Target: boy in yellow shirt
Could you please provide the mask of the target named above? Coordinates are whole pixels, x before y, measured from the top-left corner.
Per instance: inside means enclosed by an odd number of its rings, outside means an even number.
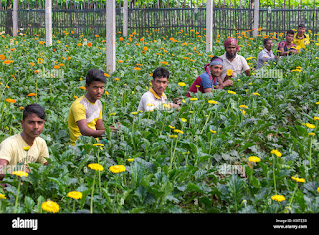
[[[37,104],[30,104],[25,107],[23,113],[23,119],[21,122],[23,132],[9,137],[4,140],[0,145],[0,180],[3,179],[6,173],[11,173],[15,171],[24,171],[29,172],[25,164],[33,162],[38,162],[45,165],[48,165],[46,158],[49,158],[49,154],[47,145],[44,139],[43,140],[40,136],[43,130],[45,122],[45,112],[41,106]]]
[[[308,34],[305,34],[306,28],[304,24],[300,24],[298,27],[298,29],[297,33],[294,34],[293,45],[294,43],[297,47],[299,46],[304,49],[308,44],[309,46],[310,41],[309,36]]]
[[[74,146],[76,141],[80,135],[89,136],[96,137],[94,138],[101,137],[105,132],[104,125],[102,119],[102,104],[100,100],[104,92],[104,86],[106,82],[106,78],[103,71],[94,68],[89,70],[86,77],[86,89],[87,93],[74,101],[69,110],[68,123],[70,138],[71,145]]]

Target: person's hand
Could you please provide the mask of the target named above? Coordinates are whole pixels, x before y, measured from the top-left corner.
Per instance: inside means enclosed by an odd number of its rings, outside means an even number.
[[[117,132],[119,129],[120,128],[113,126],[115,125],[112,125],[108,127],[112,129],[112,132],[117,133]],[[119,125],[123,125],[119,122],[115,123],[119,126]]]
[[[172,108],[176,108],[177,110],[178,111],[179,111],[181,107],[177,104],[173,103],[169,103],[170,107]]]
[[[225,82],[224,80],[223,87],[229,86],[232,86],[233,85],[233,81],[231,80],[226,80]]]

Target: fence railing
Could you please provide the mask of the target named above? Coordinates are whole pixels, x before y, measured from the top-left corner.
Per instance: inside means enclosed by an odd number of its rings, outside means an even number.
[[[128,11],[128,33],[136,32],[140,35],[145,35],[151,32],[160,36],[170,36],[175,35],[182,30],[187,36],[204,36],[206,33],[205,29],[206,25],[206,8],[171,8],[167,9],[137,8],[130,8]],[[98,34],[104,37],[105,33],[106,12],[105,9],[52,9],[52,22],[53,34],[57,36],[62,34],[63,31],[69,31],[73,30],[76,34]],[[259,26],[264,33],[277,32],[281,32],[295,28],[301,23],[305,23],[307,27],[315,33],[319,32],[319,23],[318,21],[319,9],[259,9]],[[235,35],[236,33],[253,29],[254,12],[253,9],[239,8],[214,8],[213,15],[213,23],[214,35]],[[36,34],[42,37],[45,32],[45,10],[31,10],[20,9],[18,12],[18,28],[23,28],[23,33],[32,35]],[[12,10],[0,10],[0,30],[11,34],[12,20]],[[122,8],[116,8],[116,23],[117,31],[122,31],[123,27],[123,13]],[[194,34],[198,31],[198,35]]]
[[[206,6],[207,0],[128,0],[128,8],[138,8],[142,9],[149,8],[205,8]],[[319,1],[315,0],[260,0],[260,8],[266,8],[270,7],[276,9],[296,9],[315,8],[319,7]],[[106,0],[53,0],[53,9],[101,9],[105,8],[105,4]],[[252,9],[256,0],[214,0],[214,8],[248,8]],[[45,4],[45,0],[20,0],[19,5],[19,9],[43,9]],[[6,10],[12,8],[12,0],[0,0],[0,10]],[[116,0],[117,9],[123,7],[124,0]]]

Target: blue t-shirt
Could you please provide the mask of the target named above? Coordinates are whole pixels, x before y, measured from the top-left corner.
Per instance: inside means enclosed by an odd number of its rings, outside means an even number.
[[[203,89],[212,88],[213,88],[212,81],[209,77],[208,73],[204,73],[200,75],[201,79],[201,83],[200,84]],[[217,81],[215,81],[214,86],[218,85]]]

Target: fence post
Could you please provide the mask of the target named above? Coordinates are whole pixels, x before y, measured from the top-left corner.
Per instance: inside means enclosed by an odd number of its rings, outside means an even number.
[[[212,51],[212,44],[213,26],[213,0],[207,0],[206,7],[206,52]]]
[[[106,69],[108,73],[113,73],[115,70],[116,62],[115,64],[116,54],[115,39],[117,38],[115,37],[116,31],[116,4],[115,0],[109,0],[107,1],[106,2]]]
[[[52,0],[45,0],[45,28],[46,42],[46,46],[52,46]]]
[[[16,37],[17,36],[18,28],[18,0],[13,0],[13,6],[12,17],[13,37]]]
[[[124,0],[123,9],[123,36],[126,37],[127,37],[128,33],[128,0]]]
[[[260,0],[255,0],[254,11],[254,21],[253,28],[254,26],[253,36],[256,37],[257,37],[258,33],[259,23],[259,12]]]

